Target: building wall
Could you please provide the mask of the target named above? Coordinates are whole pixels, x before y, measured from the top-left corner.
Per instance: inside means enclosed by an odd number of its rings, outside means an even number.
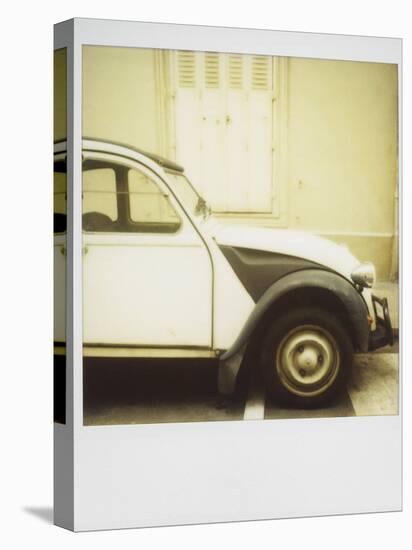
[[[54,108],[54,139],[56,140],[65,139],[67,130],[67,50],[65,48],[54,51],[54,86],[53,90]]]
[[[375,262],[380,280],[393,277],[397,270],[396,248],[394,244],[397,173],[397,66],[380,64],[289,58],[281,60],[276,90],[274,166],[275,172],[273,194],[276,200],[272,215],[219,215],[224,221],[296,228],[320,234],[346,245],[361,259]],[[83,135],[121,141],[145,149],[174,157],[173,120],[173,94],[165,55],[152,50],[121,48],[85,47],[83,59]]]
[[[290,59],[289,64],[289,207],[289,225],[329,236],[350,246],[361,259],[368,259],[372,255],[381,277],[389,277],[391,270],[392,246],[394,229],[395,199],[397,176],[397,66],[384,64],[302,59]]]
[[[156,76],[154,59],[155,51],[137,48],[119,48],[86,46],[83,51],[83,135],[127,143],[149,151],[155,151],[159,149],[157,114]]]

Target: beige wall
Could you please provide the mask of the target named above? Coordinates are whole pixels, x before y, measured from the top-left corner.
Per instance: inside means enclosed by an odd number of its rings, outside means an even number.
[[[54,139],[57,140],[66,138],[67,126],[67,69],[66,48],[54,51],[54,95]]]
[[[154,58],[154,51],[136,48],[89,47],[83,48],[83,136],[105,138],[114,141],[124,142],[149,151],[158,151],[158,133],[156,113],[156,80]]]
[[[288,84],[280,83],[286,97],[281,97],[280,107],[284,116],[279,117],[284,143],[281,159],[283,179],[275,183],[282,205],[280,217],[253,218],[252,223],[279,225],[311,231],[348,245],[361,260],[371,260],[377,265],[379,279],[388,279],[396,270],[397,258],[393,263],[394,201],[397,178],[397,68],[391,65],[291,58],[285,63],[286,71],[281,74]],[[153,50],[97,47],[85,47],[83,59],[83,134],[125,142],[150,151],[164,153],[165,132],[161,120],[173,119],[173,113],[159,113],[167,103],[165,87],[159,89],[159,71],[164,76],[168,72],[160,70]],[[173,144],[169,142],[169,156],[173,157]],[[251,221],[246,214],[240,221]]]
[[[383,64],[301,59],[291,59],[289,63],[289,187],[290,191],[289,214],[290,226],[330,235],[336,240],[347,243],[362,260],[373,256],[381,277],[388,277],[391,270],[392,236],[394,230],[395,194],[397,178],[397,66]]]

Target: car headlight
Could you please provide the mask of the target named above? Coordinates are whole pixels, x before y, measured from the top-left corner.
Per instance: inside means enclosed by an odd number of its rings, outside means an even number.
[[[371,288],[374,284],[376,280],[376,273],[374,265],[370,262],[366,262],[361,264],[354,269],[351,274],[351,279],[352,277],[353,282],[363,287]]]

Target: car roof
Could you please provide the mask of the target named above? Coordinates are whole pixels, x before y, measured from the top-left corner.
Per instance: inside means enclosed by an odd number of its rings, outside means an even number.
[[[98,144],[112,145],[124,148],[139,154],[145,156],[162,167],[171,170],[183,173],[185,169],[180,165],[155,153],[145,151],[141,149],[128,144],[116,141],[107,140],[99,138],[84,136],[82,141],[87,141],[95,143],[98,148]],[[54,145],[67,143],[65,139],[61,139],[54,142]],[[93,150],[88,145],[87,150]],[[107,152],[107,147],[103,150]]]

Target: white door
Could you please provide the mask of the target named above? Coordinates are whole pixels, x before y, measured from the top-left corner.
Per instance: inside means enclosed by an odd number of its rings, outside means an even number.
[[[216,212],[272,212],[273,158],[273,59],[268,56],[232,54],[207,52],[177,51],[173,59],[173,66],[175,97],[175,138],[176,160],[184,165],[189,176]]]
[[[122,345],[164,347],[212,347],[212,267],[210,257],[203,241],[161,179],[147,168],[137,163],[120,164],[116,157],[95,153],[92,158],[85,155],[83,174],[83,206],[84,344]]]

